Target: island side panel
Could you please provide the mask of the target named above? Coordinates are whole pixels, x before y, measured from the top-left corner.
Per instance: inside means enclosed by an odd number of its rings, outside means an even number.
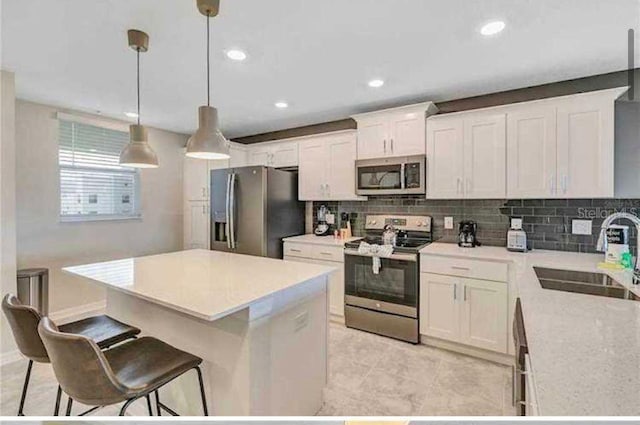
[[[206,321],[115,290],[107,290],[107,312],[110,316],[138,327],[142,330],[142,334],[158,338],[175,347],[203,358],[202,368],[210,415],[248,415],[250,411],[250,388],[251,382],[250,357],[249,308],[245,309],[213,322]],[[194,371],[186,374],[164,387],[160,392],[163,402],[182,415],[202,416],[202,410],[197,377]]]
[[[321,409],[323,390],[328,380],[328,360],[327,345],[329,313],[328,306],[328,279],[326,275],[308,281],[274,295],[250,307],[251,356],[253,376],[251,390],[252,395],[251,415],[271,415],[304,416],[314,415]]]

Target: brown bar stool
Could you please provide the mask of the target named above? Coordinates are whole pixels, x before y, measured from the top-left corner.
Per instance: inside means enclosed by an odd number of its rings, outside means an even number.
[[[50,319],[46,317],[41,320],[38,331],[50,358],[56,377],[65,393],[71,396],[66,410],[69,415],[72,399],[91,406],[105,406],[125,402],[120,411],[120,416],[124,416],[127,408],[136,400],[145,396],[150,409],[150,394],[156,391],[163,386],[190,370],[195,369],[198,376],[204,414],[208,417],[208,412],[201,369],[202,359],[193,355],[175,348],[157,339],[150,337],[142,337],[119,345],[102,352],[95,342],[87,336],[62,333]],[[170,413],[175,414],[170,408]]]
[[[2,302],[2,309],[10,325],[16,344],[23,355],[29,359],[18,412],[18,416],[24,416],[23,410],[29,383],[33,362],[50,363],[50,359],[39,335],[37,328],[42,317],[35,308],[21,303],[15,295],[7,293]],[[140,329],[124,324],[106,315],[102,315],[81,320],[60,326],[60,331],[84,335],[94,340],[97,345],[102,349],[135,337],[140,333]],[[54,415],[58,414],[61,396],[61,389],[58,385]]]

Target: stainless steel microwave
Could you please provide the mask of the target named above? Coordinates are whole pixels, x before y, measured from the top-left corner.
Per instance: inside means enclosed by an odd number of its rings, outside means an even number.
[[[377,195],[400,194],[426,194],[426,182],[425,169],[426,157],[423,155],[413,155],[415,156],[392,157],[358,160],[356,160],[356,191],[358,195]]]

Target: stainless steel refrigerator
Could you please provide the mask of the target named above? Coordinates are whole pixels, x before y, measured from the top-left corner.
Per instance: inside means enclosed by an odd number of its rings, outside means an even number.
[[[305,207],[303,202],[298,201],[298,180],[297,173],[261,166],[251,166],[238,168],[212,170],[210,175],[211,249],[216,250],[276,258],[283,258],[283,237],[304,234]]]

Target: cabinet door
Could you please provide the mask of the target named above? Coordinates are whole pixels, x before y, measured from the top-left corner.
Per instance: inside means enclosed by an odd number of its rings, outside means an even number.
[[[470,117],[464,120],[464,195],[465,199],[505,198],[506,194],[506,130],[504,113],[495,115],[481,115]]]
[[[248,165],[255,166],[259,165],[266,166],[271,166],[271,153],[269,148],[265,146],[257,146],[255,147],[250,147],[248,154]]]
[[[208,199],[208,175],[209,165],[207,160],[192,158],[185,156],[183,166],[183,185],[184,201],[191,201],[204,200]]]
[[[298,174],[299,200],[303,201],[322,200],[326,199],[327,171],[327,157],[326,138],[316,138],[309,140],[301,141],[299,145],[299,169]]]
[[[358,159],[377,158],[385,156],[390,153],[390,141],[388,137],[388,120],[384,117],[378,117],[358,120],[357,127],[357,151]]]
[[[298,165],[298,142],[281,142],[283,143],[278,143],[271,146],[271,162],[270,166],[275,167],[294,167]]]
[[[463,303],[461,314],[461,342],[469,345],[502,353],[507,353],[507,336],[508,332],[507,325],[507,310],[508,300],[506,283],[472,279],[461,279],[464,286],[462,295]]]
[[[431,118],[427,120],[427,190],[426,197],[430,199],[458,199],[463,197],[463,186],[464,168],[463,153],[464,149],[463,128],[463,121],[461,117],[450,117],[448,118]]]
[[[338,269],[329,275],[329,309],[331,314],[336,316],[343,317],[344,315],[344,263],[332,262],[294,256],[284,255],[284,261],[293,261],[314,264],[324,265],[337,268]]]
[[[559,197],[577,198],[614,197],[614,103],[609,99],[603,100],[580,97],[566,100],[558,105],[557,114],[557,130],[558,186],[557,193]]]
[[[247,165],[247,153],[245,149],[241,148],[236,148],[232,146],[230,149],[230,154],[231,156],[229,160],[229,167],[233,168],[242,167]]]
[[[556,172],[556,111],[554,106],[523,106],[522,108],[507,114],[507,198],[547,198],[556,196],[557,181]]]
[[[355,164],[357,148],[355,134],[346,134],[342,135],[329,136],[326,142],[327,156],[326,167],[327,165],[327,193],[330,200],[347,200],[356,198]]]
[[[387,152],[393,156],[426,154],[425,125],[426,120],[424,112],[404,112],[406,113],[395,114],[391,115],[389,123],[390,129],[390,140]]]
[[[208,203],[200,201],[191,201],[186,203],[184,218],[184,249],[195,249],[193,248],[209,249],[209,210]]]
[[[420,292],[420,333],[429,336],[445,339],[451,341],[459,341],[460,337],[460,303],[458,299],[460,298],[461,285],[459,285],[460,278],[427,273],[421,273]]]

